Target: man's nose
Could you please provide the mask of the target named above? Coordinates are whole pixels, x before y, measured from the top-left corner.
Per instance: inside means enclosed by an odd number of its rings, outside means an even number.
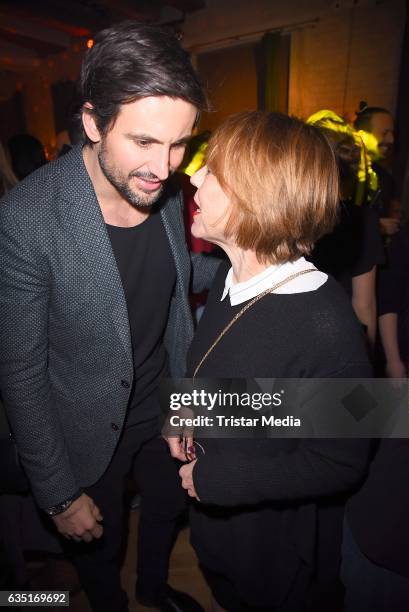
[[[167,179],[169,175],[170,171],[170,155],[169,150],[164,150],[157,153],[151,161],[149,165],[149,170],[162,181]]]
[[[394,142],[394,133],[392,131],[388,131],[386,134],[385,141],[389,144],[393,144]]]

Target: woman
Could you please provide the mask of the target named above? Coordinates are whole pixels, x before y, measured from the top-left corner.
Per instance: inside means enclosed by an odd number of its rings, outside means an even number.
[[[194,236],[213,242],[225,251],[231,264],[221,265],[188,355],[188,376],[211,378],[284,378],[369,376],[370,371],[361,331],[342,288],[304,259],[317,239],[334,227],[338,203],[338,175],[335,157],[325,137],[314,128],[292,118],[276,113],[250,112],[230,117],[210,138],[206,164],[191,180],[198,189],[195,198],[198,207],[191,230]],[[183,486],[195,500],[191,521],[192,541],[214,596],[215,608],[238,611],[259,610],[293,610],[316,609],[334,610],[336,585],[326,590],[340,558],[331,554],[333,546],[339,551],[343,516],[331,516],[330,499],[335,495],[349,490],[360,480],[366,465],[366,449],[359,441],[275,439],[208,439],[201,441],[205,454],[180,469]],[[170,439],[171,454],[183,460],[183,449],[176,439]],[[248,309],[226,328],[247,305]]]

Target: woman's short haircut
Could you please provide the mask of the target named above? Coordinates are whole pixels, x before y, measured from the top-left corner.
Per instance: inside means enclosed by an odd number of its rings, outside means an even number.
[[[242,249],[255,251],[260,261],[275,263],[291,261],[309,253],[317,240],[332,230],[336,221],[339,202],[339,175],[334,153],[325,136],[316,129],[297,119],[278,113],[256,111],[236,114],[227,119],[211,136],[207,153],[207,165],[231,199],[232,205],[225,231],[227,236],[231,236]]]
[[[113,124],[121,106],[149,96],[167,96],[173,98],[180,98],[190,103],[198,109],[198,117],[201,110],[207,109],[207,99],[198,76],[193,67],[188,53],[183,49],[175,35],[169,30],[163,27],[129,21],[125,21],[103,30],[96,35],[92,48],[87,51],[83,61],[79,83],[79,105],[83,111],[84,104],[88,102],[92,108],[86,112],[91,112],[101,133],[105,134]]]

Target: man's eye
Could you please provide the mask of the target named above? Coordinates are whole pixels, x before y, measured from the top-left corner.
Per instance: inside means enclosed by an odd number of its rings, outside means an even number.
[[[151,144],[150,141],[144,140],[137,140],[136,143],[139,147],[146,148]]]

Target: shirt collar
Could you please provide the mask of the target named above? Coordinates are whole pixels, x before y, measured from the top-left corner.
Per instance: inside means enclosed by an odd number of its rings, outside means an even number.
[[[258,274],[246,281],[234,284],[233,281],[233,270],[231,267],[226,275],[225,285],[221,300],[224,300],[229,293],[230,298],[230,302],[232,306],[238,305],[255,297],[267,289],[271,288],[276,284],[293,274],[306,269],[315,269],[312,263],[308,262],[304,257],[301,257],[293,262],[288,262],[281,264],[273,264]],[[315,290],[327,280],[327,275],[317,270],[314,274],[309,274],[296,278],[287,286],[283,287],[282,293],[289,294]]]

